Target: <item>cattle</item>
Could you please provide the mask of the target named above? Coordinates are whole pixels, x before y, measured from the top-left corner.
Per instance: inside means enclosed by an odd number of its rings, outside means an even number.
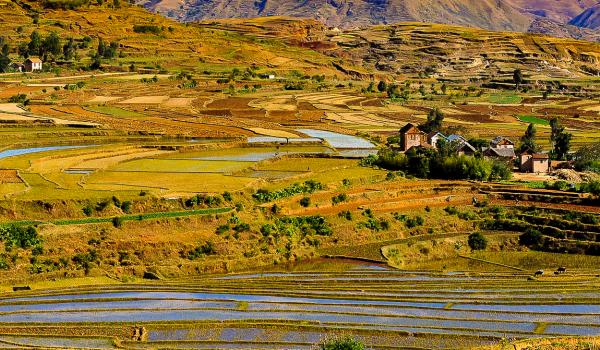
[[[542,276],[544,274],[544,270],[539,270],[535,272],[534,275],[536,277]]]
[[[30,291],[31,289],[31,287],[29,286],[13,286],[13,291]]]
[[[567,269],[565,268],[567,267],[559,267],[556,272],[561,273],[565,273]]]

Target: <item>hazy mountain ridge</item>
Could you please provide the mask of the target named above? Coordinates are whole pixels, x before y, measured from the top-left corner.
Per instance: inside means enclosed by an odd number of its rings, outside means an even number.
[[[416,1],[404,0],[307,0],[302,2],[287,0],[262,0],[258,1],[236,0],[137,0],[149,9],[183,21],[196,21],[225,18],[248,18],[268,16],[286,16],[317,19],[329,26],[347,29],[380,24],[390,24],[402,22],[418,22],[450,24],[500,31],[536,32],[561,37],[567,36],[580,39],[595,40],[595,34],[578,30],[569,26],[596,29],[600,22],[590,18],[598,16],[598,0],[567,0],[558,2],[554,0],[423,0]]]
[[[574,18],[569,22],[572,25],[585,28],[596,29],[600,28],[600,4],[594,6],[589,8]]]

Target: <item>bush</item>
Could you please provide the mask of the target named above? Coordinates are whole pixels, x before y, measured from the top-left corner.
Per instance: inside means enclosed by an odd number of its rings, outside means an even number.
[[[326,341],[320,345],[320,350],[364,350],[365,348],[364,344],[354,339],[349,337],[344,337],[346,338],[334,339]]]
[[[348,200],[348,196],[344,193],[343,193],[336,196],[332,197],[332,204],[335,205],[339,204],[340,203],[345,202]]]
[[[530,228],[524,233],[519,237],[519,242],[521,245],[530,246],[537,246],[541,245],[543,240],[543,236],[541,232],[535,229]]]
[[[406,219],[405,224],[408,229],[413,228],[418,226],[422,226],[424,224],[424,220],[421,216],[417,216],[415,217]]]
[[[487,239],[485,236],[478,232],[469,235],[468,239],[468,243],[469,247],[473,250],[483,250],[487,248]]]
[[[210,242],[206,242],[204,245],[198,246],[192,250],[188,252],[187,257],[190,260],[195,260],[195,259],[203,257],[207,255],[212,255],[216,254],[216,251],[214,245]]]
[[[87,206],[82,209],[83,213],[87,216],[91,216],[93,212],[93,208],[89,205]]]
[[[52,9],[71,10],[76,9],[85,5],[89,5],[89,0],[44,0],[43,3],[44,8]]]
[[[26,105],[29,103],[29,100],[26,94],[17,94],[19,95],[15,95],[9,98],[8,102],[10,103],[14,103]]]
[[[459,213],[458,209],[454,206],[447,206],[444,210],[447,214],[452,215],[457,215]]]
[[[377,232],[387,230],[389,230],[390,226],[389,222],[386,220],[382,218],[382,219],[369,218],[366,222],[362,223],[359,224],[359,227],[363,227],[371,230]]]
[[[267,203],[279,199],[292,196],[303,193],[306,194],[314,193],[315,191],[320,190],[324,188],[322,184],[318,182],[312,180],[308,180],[301,184],[297,183],[283,189],[272,192],[264,189],[260,189],[252,195],[255,200],[262,203]]]
[[[29,247],[41,245],[41,240],[39,236],[35,227],[31,226],[27,227],[17,226],[10,226],[6,227],[0,227],[0,240],[4,242],[7,249],[9,249],[13,247],[17,247],[25,249],[29,248]]]
[[[324,217],[320,216],[314,216],[292,217],[288,217],[277,218],[274,224],[266,224],[261,227],[261,232],[265,237],[270,236],[280,237],[281,236],[289,236],[287,237],[299,236],[303,238],[307,236],[317,235],[324,236],[330,236],[334,233]]]
[[[123,219],[120,217],[115,217],[112,219],[112,223],[115,228],[119,228],[121,227],[123,223]]]
[[[230,226],[229,224],[225,224],[217,227],[216,232],[218,234],[222,234],[226,233],[230,231]]]
[[[121,210],[125,213],[131,213],[131,211],[132,203],[129,201],[124,201],[121,205]]]
[[[225,201],[230,202],[233,200],[232,194],[229,192],[227,191],[223,193],[222,196]]]
[[[151,33],[157,35],[161,34],[163,30],[163,28],[155,25],[134,25],[133,30],[136,33]]]
[[[347,221],[351,221],[353,220],[353,216],[351,212],[348,210],[344,211],[343,211],[339,213],[338,212],[338,217],[346,219]]]
[[[299,202],[299,204],[303,207],[309,207],[311,203],[311,201],[309,197],[303,197]]]

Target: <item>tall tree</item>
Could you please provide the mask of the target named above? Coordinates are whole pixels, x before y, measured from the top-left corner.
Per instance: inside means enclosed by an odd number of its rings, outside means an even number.
[[[530,123],[525,133],[521,138],[520,152],[521,151],[522,152],[528,149],[533,150],[531,151],[537,152],[538,148],[536,144],[535,139],[537,131],[534,124]]]
[[[69,38],[65,44],[63,46],[63,56],[65,60],[71,60],[73,57],[75,53],[75,46],[73,38]]]
[[[554,150],[554,157],[559,160],[566,160],[571,147],[572,134],[567,133],[563,132],[559,133],[556,139]]]
[[[100,39],[99,37],[99,42],[97,51],[98,55],[103,57],[105,54],[106,49],[106,45],[101,37]]]
[[[555,146],[555,144],[559,135],[564,132],[564,126],[563,128],[558,117],[553,117],[550,121],[551,132],[550,139],[552,147],[553,149]]]
[[[379,92],[383,93],[384,92],[387,90],[387,86],[386,82],[382,80],[382,81],[379,82],[377,87]]]
[[[443,112],[439,108],[434,108],[428,113],[427,122],[418,126],[423,131],[427,133],[434,131],[438,131],[442,128],[442,124],[445,116]]]
[[[520,85],[522,84],[524,80],[523,75],[521,69],[515,69],[513,73],[513,82],[515,83],[516,89],[517,90],[519,90]]]
[[[44,40],[42,44],[41,55],[39,56],[45,56],[48,54],[52,54],[52,56],[56,57],[61,54],[62,50],[60,39],[56,32],[51,32]]]
[[[42,44],[42,39],[38,31],[36,30],[35,32],[34,30],[30,36],[30,41],[28,45],[28,55],[40,55],[40,51]]]
[[[0,55],[0,72],[7,72],[11,61],[9,57],[9,48],[8,44],[3,44],[2,47]]]

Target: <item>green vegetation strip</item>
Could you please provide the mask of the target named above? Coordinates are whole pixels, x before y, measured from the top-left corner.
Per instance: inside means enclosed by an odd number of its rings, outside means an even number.
[[[207,215],[225,213],[231,211],[233,208],[216,208],[171,212],[161,212],[141,214],[136,214],[120,216],[121,221],[138,221],[154,219],[167,218],[182,217],[200,215]],[[55,220],[47,222],[41,221],[19,221],[0,224],[0,226],[7,226],[11,225],[22,226],[49,223],[56,225],[77,225],[84,224],[107,223],[114,221],[112,217],[89,217],[91,218],[73,219]]]

